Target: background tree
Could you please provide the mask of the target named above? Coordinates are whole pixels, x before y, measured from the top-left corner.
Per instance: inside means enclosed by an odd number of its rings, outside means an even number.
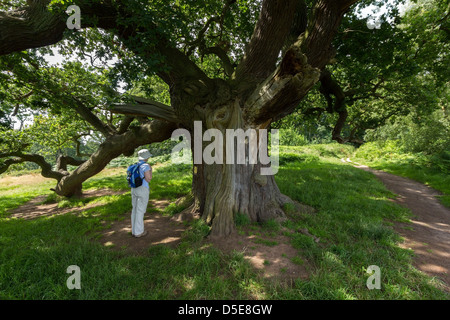
[[[334,41],[334,46],[337,50],[334,63],[329,65],[321,74],[320,83],[315,87],[322,97],[313,92],[308,100],[302,101],[296,113],[299,113],[296,125],[301,127],[308,122],[316,123],[321,122],[330,129],[332,139],[341,143],[350,142],[360,146],[366,130],[378,128],[388,121],[414,113],[417,119],[442,107],[442,100],[448,87],[449,67],[448,53],[449,48],[448,27],[448,3],[430,0],[411,3],[404,14],[400,14],[397,5],[402,2],[379,3],[380,8],[385,5],[385,9],[373,9],[385,13],[378,16],[379,23],[378,28],[369,29],[367,24],[371,17],[361,20],[359,7],[345,15],[339,31]]]

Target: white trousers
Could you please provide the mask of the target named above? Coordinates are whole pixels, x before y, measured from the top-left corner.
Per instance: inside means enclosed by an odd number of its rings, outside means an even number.
[[[144,231],[144,222],[143,220],[145,212],[146,212],[149,198],[149,189],[144,186],[139,186],[141,187],[131,189],[132,201],[131,225],[132,227],[132,235],[141,235]]]

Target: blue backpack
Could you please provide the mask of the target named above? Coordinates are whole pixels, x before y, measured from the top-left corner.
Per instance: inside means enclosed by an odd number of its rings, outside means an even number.
[[[135,163],[137,164],[130,165],[127,169],[127,177],[128,185],[132,188],[136,188],[141,186],[143,182],[143,180],[140,175],[140,172],[139,167],[140,167],[139,163]]]

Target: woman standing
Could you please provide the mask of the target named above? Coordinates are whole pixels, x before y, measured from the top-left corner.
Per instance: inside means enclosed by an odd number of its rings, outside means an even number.
[[[142,186],[135,188],[131,188],[132,202],[132,210],[131,217],[132,235],[138,238],[146,235],[148,233],[144,229],[144,215],[147,209],[148,202],[149,196],[149,183],[152,178],[152,168],[147,162],[151,155],[147,149],[143,149],[138,152],[139,162],[138,161],[139,167],[140,175],[143,180]]]

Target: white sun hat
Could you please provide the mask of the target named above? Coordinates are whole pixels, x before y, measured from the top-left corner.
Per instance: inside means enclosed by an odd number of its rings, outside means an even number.
[[[139,161],[140,160],[144,160],[148,159],[152,156],[150,152],[147,149],[143,149],[138,152]]]

